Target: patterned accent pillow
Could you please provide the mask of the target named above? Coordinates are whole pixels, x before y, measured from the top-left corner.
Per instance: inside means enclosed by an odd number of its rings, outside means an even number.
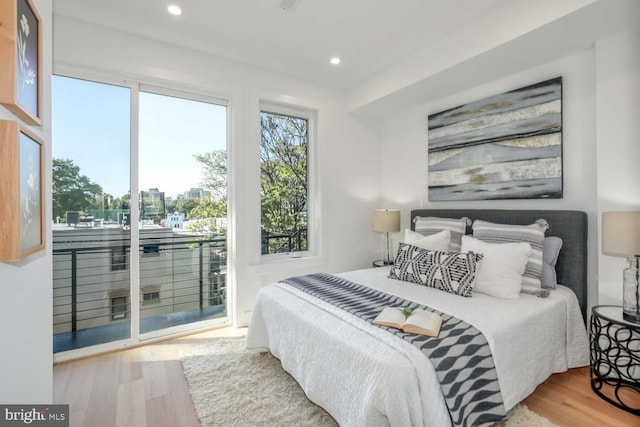
[[[466,227],[471,224],[471,219],[464,217],[457,219],[433,217],[423,217],[417,216],[413,219],[414,225],[414,230],[422,235],[427,236],[437,233],[443,230],[449,230],[451,235],[451,239],[449,251],[454,252],[459,252],[461,247],[461,237],[466,234]]]
[[[545,219],[539,219],[533,224],[524,226],[518,225],[497,224],[480,220],[475,220],[473,224],[473,237],[479,240],[489,243],[510,243],[525,242],[531,245],[532,250],[523,275],[522,288],[522,292],[536,294],[541,288],[541,279],[543,268],[543,250],[545,233],[549,226]]]
[[[400,243],[394,264],[390,270],[389,278],[406,281],[432,287],[451,293],[466,297],[472,296],[478,262],[482,258],[481,254],[434,251],[424,249],[408,244]]]

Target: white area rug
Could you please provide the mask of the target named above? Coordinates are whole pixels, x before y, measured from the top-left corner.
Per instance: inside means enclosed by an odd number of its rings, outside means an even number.
[[[181,357],[185,375],[198,418],[203,426],[337,426],[336,422],[321,408],[309,401],[294,379],[283,370],[279,361],[269,354],[257,354],[244,349],[244,338],[220,338],[185,352]],[[496,424],[496,427],[553,427],[554,425],[544,418],[539,416],[522,405],[518,405],[508,414],[509,420],[505,423]]]

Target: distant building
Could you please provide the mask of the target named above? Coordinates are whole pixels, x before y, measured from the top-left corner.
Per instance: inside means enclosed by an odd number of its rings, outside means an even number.
[[[151,220],[158,219],[162,219],[166,216],[165,194],[164,192],[160,192],[158,188],[151,188],[147,191],[140,191],[140,215],[142,220],[147,219]]]
[[[209,197],[211,196],[211,192],[212,191],[201,188],[191,188],[191,189],[185,192],[184,194],[184,198],[187,199],[200,199],[205,197]]]
[[[167,216],[167,227],[181,229],[183,228],[183,226],[185,218],[185,214],[176,212]]]

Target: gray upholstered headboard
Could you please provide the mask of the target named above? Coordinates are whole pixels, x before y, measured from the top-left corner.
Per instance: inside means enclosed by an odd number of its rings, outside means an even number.
[[[417,216],[425,217],[429,216],[449,218],[458,218],[466,216],[472,220],[479,219],[496,223],[523,225],[528,225],[541,218],[546,219],[549,225],[546,236],[558,236],[563,240],[563,244],[556,267],[558,282],[572,289],[576,295],[583,315],[583,319],[587,319],[587,236],[588,232],[587,213],[580,211],[556,210],[494,210],[472,209],[418,209],[411,211],[411,228],[414,228],[413,219]],[[471,234],[471,228],[467,227],[467,234]]]

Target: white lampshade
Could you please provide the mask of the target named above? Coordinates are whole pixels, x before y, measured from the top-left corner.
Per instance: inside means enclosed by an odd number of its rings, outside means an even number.
[[[635,255],[640,257],[640,212],[604,212],[602,219],[602,253],[606,255],[625,257]]]
[[[400,232],[400,210],[380,209],[376,209],[374,212],[374,232]]]

